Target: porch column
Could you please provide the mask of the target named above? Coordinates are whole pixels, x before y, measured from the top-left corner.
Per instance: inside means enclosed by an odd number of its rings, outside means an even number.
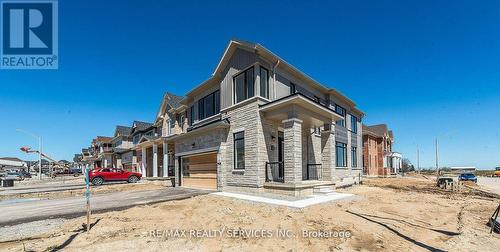
[[[147,176],[146,171],[146,167],[147,163],[146,158],[146,148],[144,147],[142,147],[141,152],[141,172],[144,178],[145,177]]]
[[[163,142],[163,177],[168,177],[168,162],[169,164],[168,155],[168,144],[167,142]]]
[[[302,120],[295,118],[290,118],[292,119],[283,120],[284,128],[284,183],[298,183],[302,181]]]
[[[158,156],[157,154],[158,150],[157,146],[158,147],[156,143],[153,143],[153,177],[158,177]]]
[[[335,133],[334,126],[331,122],[330,124],[324,124],[324,129],[321,133],[322,145],[322,166],[323,170],[322,174],[323,180],[332,181],[334,180],[334,171],[336,166],[335,151]]]
[[[102,167],[107,168],[108,166],[108,162],[106,161],[108,161],[106,157],[104,157],[104,166]]]

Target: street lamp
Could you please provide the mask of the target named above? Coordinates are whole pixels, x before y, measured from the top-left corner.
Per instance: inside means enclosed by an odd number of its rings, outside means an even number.
[[[29,132],[21,129],[16,129],[16,131],[23,133],[24,133],[33,137],[33,138],[38,139],[39,143],[39,172],[38,176],[39,180],[41,180],[42,168],[42,137]]]

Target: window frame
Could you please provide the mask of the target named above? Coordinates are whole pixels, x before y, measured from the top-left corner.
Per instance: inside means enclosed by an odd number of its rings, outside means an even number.
[[[233,133],[233,169],[236,170],[244,170],[245,168],[245,135],[244,131],[241,131]],[[242,159],[241,161],[243,165],[241,166],[243,167],[239,167],[238,156],[239,152],[237,150],[237,141],[242,141],[242,146],[243,144],[242,151],[243,151],[242,155]]]
[[[220,89],[217,89],[217,90],[201,98],[197,101],[198,105],[198,121],[199,121],[203,120],[212,116],[214,116],[220,113]],[[214,96],[212,98],[211,105],[213,108],[212,114],[208,115],[207,112],[207,107],[205,107],[206,101],[210,96]]]
[[[270,88],[269,87],[269,80],[270,78],[268,69],[262,66],[259,66],[259,85],[260,91],[259,95],[264,98],[269,99]],[[262,75],[263,69],[266,73],[266,77],[267,75],[266,81],[266,85],[264,88],[264,90],[265,92],[263,96],[263,90],[262,79],[263,81]]]
[[[347,144],[344,144],[346,143],[336,141],[335,150],[336,148],[336,167],[342,167],[344,168],[348,166],[347,153]],[[339,153],[339,149],[340,147],[343,151],[342,155],[344,160],[343,160],[342,164],[339,164],[340,159],[338,158],[340,157]]]
[[[357,160],[358,162],[357,157],[358,157],[357,154],[357,147],[351,147],[351,167],[353,168],[357,168],[358,164],[357,166]]]
[[[237,104],[255,96],[255,65],[253,65],[239,72],[233,76],[233,104]],[[241,76],[242,74],[243,76],[244,94],[244,98],[238,102],[236,83],[235,79]],[[248,77],[248,72],[252,72],[252,80],[253,81],[249,82]],[[250,90],[251,90],[252,95],[250,97],[249,89]],[[249,84],[250,82],[252,88],[250,89]]]
[[[357,126],[358,119],[357,117],[351,114],[350,113],[351,121],[351,131],[354,133],[358,133],[358,124]]]
[[[343,116],[344,118],[335,122],[335,124],[339,126],[346,127],[345,117],[346,117],[347,112],[345,108],[337,104],[335,104],[335,108],[334,111],[339,114]]]

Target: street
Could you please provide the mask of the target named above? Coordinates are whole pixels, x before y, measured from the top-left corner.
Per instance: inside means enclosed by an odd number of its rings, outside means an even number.
[[[0,207],[0,226],[12,225],[20,223],[50,218],[65,217],[76,217],[86,214],[85,201],[85,197],[72,197],[68,198],[47,200],[26,200],[28,199],[19,200],[3,201]],[[155,203],[188,198],[199,195],[210,193],[210,191],[199,190],[175,187],[177,188],[167,188],[159,190],[137,191],[132,191],[109,193],[91,196],[91,205],[92,213],[100,213],[108,211],[123,209],[138,205]]]

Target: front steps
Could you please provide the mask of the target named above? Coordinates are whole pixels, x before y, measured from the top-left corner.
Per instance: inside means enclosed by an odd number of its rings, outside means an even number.
[[[328,185],[321,185],[319,186],[315,186],[313,189],[313,194],[316,195],[327,195],[335,192],[332,190],[332,186]]]

